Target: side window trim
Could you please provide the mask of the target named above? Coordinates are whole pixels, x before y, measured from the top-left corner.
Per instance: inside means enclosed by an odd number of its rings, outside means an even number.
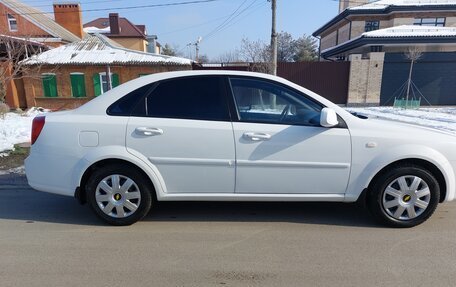
[[[326,106],[312,98],[303,93],[302,92],[278,82],[273,81],[268,79],[259,78],[247,76],[228,76],[229,93],[231,94],[231,100],[234,104],[235,114],[237,115],[237,119],[232,120],[238,122],[253,123],[264,124],[285,125],[306,126],[311,127],[315,127],[314,125],[304,124],[292,124],[284,123],[276,122],[278,123],[273,123],[266,121],[254,120],[256,121],[242,120],[241,118],[238,106],[237,105],[233,87],[232,84],[232,80],[237,80],[235,79],[243,80],[262,81],[269,84],[275,85],[282,88],[287,89],[296,94],[317,105],[322,109]]]

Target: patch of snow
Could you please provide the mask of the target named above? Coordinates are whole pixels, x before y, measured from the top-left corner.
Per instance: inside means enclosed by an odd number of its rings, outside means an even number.
[[[87,28],[83,28],[83,31],[90,34],[97,33],[101,33],[101,34],[105,33],[107,34],[111,33],[110,27],[103,28],[91,27],[85,27]]]
[[[41,108],[40,108],[32,108],[26,112],[22,114],[16,113],[7,113],[4,117],[0,117],[0,152],[14,149],[14,145],[20,143],[29,142],[31,137],[31,129],[33,118],[38,115],[49,111]]]
[[[366,4],[352,7],[348,8],[350,10],[365,10],[363,9],[372,10],[378,10],[376,9],[382,10],[390,6],[421,6],[444,5],[456,5],[456,0],[381,0]]]
[[[445,37],[456,36],[456,28],[452,27],[432,27],[428,26],[406,25],[400,25],[402,26],[397,26],[363,33],[362,36],[370,38],[381,37],[440,37],[438,36]]]
[[[25,174],[25,167],[23,166],[19,166],[21,167],[14,168],[7,170],[0,170],[0,175],[17,174]]]
[[[367,108],[345,108],[350,112],[354,112],[358,114],[384,119],[414,124],[449,132],[456,135],[456,108],[451,107],[443,108],[421,108],[416,110],[410,109],[404,109],[389,107],[369,107]]]

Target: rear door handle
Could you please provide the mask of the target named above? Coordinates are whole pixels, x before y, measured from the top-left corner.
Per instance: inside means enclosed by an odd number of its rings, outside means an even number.
[[[266,141],[272,138],[270,134],[263,133],[259,133],[247,132],[243,134],[243,137],[252,141]]]
[[[143,127],[139,127],[135,129],[135,133],[140,135],[147,136],[154,136],[163,135],[163,130],[159,128]]]

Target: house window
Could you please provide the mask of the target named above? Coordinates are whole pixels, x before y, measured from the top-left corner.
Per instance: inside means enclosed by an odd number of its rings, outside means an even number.
[[[56,75],[51,73],[44,73],[46,74],[42,74],[42,78],[43,92],[44,97],[56,97],[58,96],[57,92],[57,88]]]
[[[446,18],[415,18],[414,23],[414,25],[425,26],[430,26],[443,27],[445,26]]]
[[[371,52],[382,52],[383,50],[383,46],[371,46],[370,49]]]
[[[365,24],[365,32],[374,31],[374,30],[378,30],[380,25],[379,26],[380,22],[381,21],[366,21]]]
[[[17,21],[15,17],[13,15],[9,14],[7,14],[7,18],[10,32],[11,31],[17,31],[18,29],[17,25]]]
[[[108,87],[107,74],[104,72],[100,73],[98,73],[93,75],[93,79],[95,96],[98,96],[102,94],[107,92],[109,89]],[[118,74],[112,73],[111,72],[112,87],[114,88],[118,86],[119,84],[119,78]]]
[[[85,80],[84,74],[82,73],[71,73],[70,75],[71,83],[71,87],[72,97],[78,98],[82,97],[86,97]]]

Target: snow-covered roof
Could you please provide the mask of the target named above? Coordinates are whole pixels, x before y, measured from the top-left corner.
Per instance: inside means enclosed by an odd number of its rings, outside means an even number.
[[[366,4],[347,8],[349,10],[361,10],[365,9],[372,10],[382,10],[390,6],[418,6],[441,5],[456,5],[456,0],[381,0],[370,3]]]
[[[154,54],[132,50],[120,47],[103,35],[96,34],[94,35],[87,35],[83,40],[59,47],[31,57],[28,59],[24,60],[24,64],[29,65],[119,65],[192,65],[192,60],[183,58]]]
[[[456,36],[456,27],[441,27],[427,26],[407,25],[403,25],[368,32],[362,33],[361,37],[369,38],[384,37],[447,37]]]
[[[403,38],[412,40],[409,41],[418,41],[415,39],[423,39],[428,42],[431,41],[444,38],[450,41],[454,41],[456,44],[456,27],[441,27],[425,26],[403,25],[367,32],[366,32],[357,37],[338,45],[321,51],[321,54],[324,55],[328,53],[332,53],[337,50],[344,49],[353,49],[355,46],[359,47],[365,44],[365,39],[369,39],[373,40],[377,38],[386,39],[385,41],[394,41],[394,39],[399,39]],[[375,43],[380,45],[382,43]]]

